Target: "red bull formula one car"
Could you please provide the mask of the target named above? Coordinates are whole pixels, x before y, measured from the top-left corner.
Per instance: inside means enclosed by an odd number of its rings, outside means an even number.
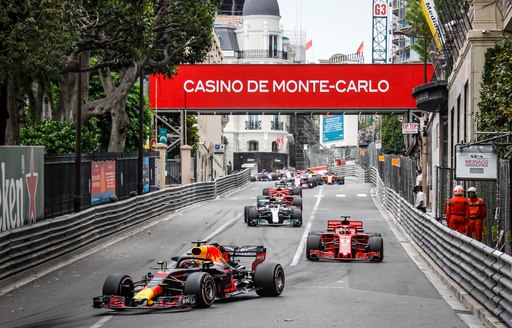
[[[340,220],[328,220],[328,225],[327,232],[313,232],[308,235],[306,251],[306,259],[311,260],[363,260],[381,262],[384,258],[384,249],[383,240],[380,233],[364,233],[362,221],[348,220],[351,216],[342,216]]]
[[[266,250],[263,246],[221,246],[217,244],[207,244],[203,241],[198,241],[187,255],[171,258],[176,263],[169,267],[166,261],[159,261],[160,269],[154,273],[149,273],[140,281],[135,281],[127,274],[115,273],[108,276],[103,285],[102,295],[93,298],[93,307],[116,310],[137,309],[165,309],[190,307],[203,308],[210,307],[216,298],[224,299],[254,291],[261,296],[278,296],[282,293],[285,283],[284,270],[280,264],[265,262]],[[239,264],[239,258],[255,257],[249,269]]]

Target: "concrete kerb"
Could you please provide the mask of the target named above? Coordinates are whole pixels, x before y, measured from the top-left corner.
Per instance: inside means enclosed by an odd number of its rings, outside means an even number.
[[[480,320],[484,326],[491,328],[503,328],[508,327],[501,319],[487,309],[473,297],[469,294],[439,267],[412,239],[396,219],[383,205],[376,196],[375,188],[372,188],[370,193],[374,203],[388,224],[393,233],[399,240],[401,243],[405,238],[407,241],[430,269],[436,276],[460,302]]]
[[[162,214],[153,220],[145,221],[134,226],[117,232],[89,244],[80,247],[64,255],[52,260],[50,260],[33,268],[25,270],[21,272],[0,280],[0,296],[4,295],[18,288],[61,268],[71,264],[85,257],[95,253],[120,241],[147,229],[159,223],[164,222],[173,218],[185,211],[198,206],[199,204],[211,201],[222,196],[228,196],[247,187],[251,183],[249,182],[235,189],[218,196],[216,198],[192,204],[179,209],[173,210],[166,214]]]

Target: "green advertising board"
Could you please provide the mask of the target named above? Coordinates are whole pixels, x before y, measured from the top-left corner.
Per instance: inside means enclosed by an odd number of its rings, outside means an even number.
[[[44,147],[18,146],[1,146],[0,152],[0,231],[6,231],[24,226],[28,224],[32,224],[44,218]]]

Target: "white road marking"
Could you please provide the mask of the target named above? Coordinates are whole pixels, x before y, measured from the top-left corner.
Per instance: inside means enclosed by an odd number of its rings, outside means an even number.
[[[232,224],[236,221],[241,219],[243,214],[244,213],[240,213],[240,214],[223,224],[222,226],[217,229],[204,239],[204,240],[208,241],[224,230],[226,227]]]
[[[319,195],[317,195],[317,200],[315,204],[311,215],[309,221],[303,234],[300,242],[294,257],[290,265],[290,267],[296,266],[297,265],[302,254],[307,240],[307,237],[311,229],[312,224],[314,220],[321,200],[323,196],[322,193],[323,189],[319,189]]]
[[[367,194],[357,194],[357,197],[367,197]]]
[[[103,317],[99,320],[93,325],[88,328],[98,328],[100,327],[108,321],[114,316],[112,315],[108,315]]]
[[[343,198],[347,196],[344,194],[336,194],[336,197],[340,197]]]

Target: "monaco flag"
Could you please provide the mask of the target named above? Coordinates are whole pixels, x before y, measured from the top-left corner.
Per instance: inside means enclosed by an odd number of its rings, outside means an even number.
[[[310,40],[306,43],[305,48],[306,51],[312,47],[312,40]]]
[[[357,50],[356,54],[359,55],[361,55],[363,51],[364,45],[364,40],[360,45],[358,49]]]
[[[278,138],[277,137],[276,142],[277,149],[281,149],[283,147],[284,143],[284,142],[283,138]]]

